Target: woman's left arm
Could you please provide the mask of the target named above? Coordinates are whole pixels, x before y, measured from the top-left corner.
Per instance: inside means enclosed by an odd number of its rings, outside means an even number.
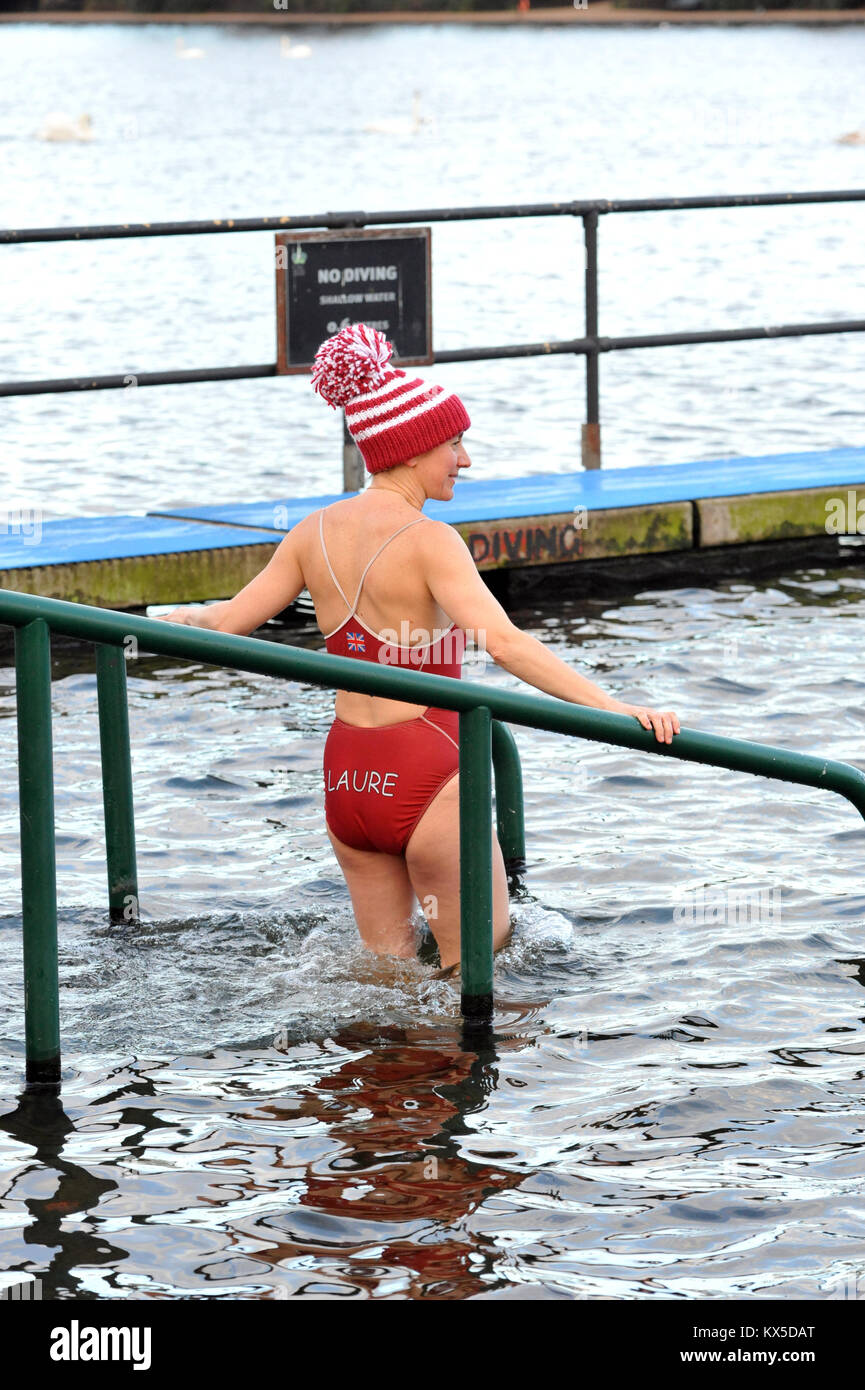
[[[180,607],[160,617],[165,620],[237,635],[249,635],[295,600],[305,586],[294,529],[282,540],[265,568],[233,598],[212,604]]]

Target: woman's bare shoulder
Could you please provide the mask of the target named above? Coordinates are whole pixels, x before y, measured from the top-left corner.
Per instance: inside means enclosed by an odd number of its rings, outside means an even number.
[[[293,524],[291,532],[299,542],[304,543],[314,534],[317,542],[320,527],[321,515],[328,509],[323,507],[315,509]]]
[[[438,553],[443,545],[446,549],[446,553],[450,555],[461,550],[468,552],[468,548],[460,533],[451,523],[431,517],[424,517],[426,525],[419,529],[419,536],[427,545],[432,553]]]

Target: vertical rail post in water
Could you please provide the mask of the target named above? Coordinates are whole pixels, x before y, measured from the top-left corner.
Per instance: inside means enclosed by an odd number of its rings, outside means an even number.
[[[357,492],[363,489],[366,472],[364,461],[357,445],[348,428],[346,413],[343,409],[342,415],[343,427],[343,492]]]
[[[491,741],[495,786],[497,834],[509,880],[523,874],[526,868],[523,789],[520,759],[515,740],[509,726],[493,718],[491,725]]]
[[[582,464],[585,469],[599,469],[601,465],[601,445],[599,411],[599,352],[595,345],[586,353],[586,423],[582,428]],[[598,249],[597,245],[598,211],[592,210],[582,214],[585,249],[585,337],[596,341],[598,334]]]
[[[459,717],[459,753],[461,954],[461,1007],[465,1026],[488,1027],[492,1017],[493,960],[492,937],[492,826],[491,785],[491,717],[488,707],[481,706],[471,710],[461,711]]]
[[[125,659],[125,649],[112,644],[96,643],[96,662],[101,759],[110,921],[137,921],[139,916],[132,776],[131,765]]]
[[[60,1059],[55,834],[51,709],[50,631],[45,621],[39,618],[15,630],[16,690],[21,850],[26,1072],[26,1086],[60,1088]]]

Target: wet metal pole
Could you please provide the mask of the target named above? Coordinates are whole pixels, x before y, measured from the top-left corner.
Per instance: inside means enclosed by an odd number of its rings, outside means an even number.
[[[461,941],[461,1007],[465,1029],[488,1028],[492,1019],[493,1001],[492,898],[491,718],[489,707],[481,706],[459,712],[460,879]]]
[[[515,739],[509,727],[495,718],[491,724],[491,742],[495,787],[497,837],[501,848],[510,886],[524,873],[526,867],[523,789],[521,766]]]
[[[15,630],[16,690],[20,811],[25,1022],[26,1087],[59,1089],[60,1055],[55,836],[51,707],[50,633],[46,621],[39,618]]]
[[[586,352],[586,389],[587,393],[586,422],[582,428],[582,465],[584,469],[599,469],[601,465],[601,449],[599,411],[599,354],[597,349],[598,325],[598,268],[597,245],[598,211],[587,211],[582,216],[585,242],[585,337],[595,344]]]
[[[125,660],[125,648],[101,643],[96,645],[96,663],[98,704],[110,921],[138,921],[139,914],[134,817]]]

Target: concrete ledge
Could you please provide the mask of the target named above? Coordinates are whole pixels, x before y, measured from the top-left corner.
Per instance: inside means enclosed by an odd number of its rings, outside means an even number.
[[[278,546],[281,536],[267,543],[82,561],[0,570],[0,588],[117,609],[127,609],[172,603],[179,604],[232,596],[260,572]],[[455,525],[467,544],[480,572],[690,550],[694,544],[692,503],[681,502],[589,512],[586,526],[575,526],[574,513]]]
[[[464,539],[479,570],[541,565],[691,549],[694,543],[693,512],[690,501],[588,511],[584,525],[575,524],[575,513],[548,514],[503,520],[456,523],[454,527]]]
[[[827,502],[841,498],[846,505],[850,492],[858,499],[865,499],[865,490],[836,486],[768,493],[700,499],[695,501],[698,542],[700,547],[726,546],[758,541],[781,540],[810,536],[827,535]]]
[[[114,609],[144,608],[148,605],[180,604],[233,595],[251,581],[267,563],[276,549],[278,540],[269,543],[89,561],[83,561],[0,571],[0,588]]]

